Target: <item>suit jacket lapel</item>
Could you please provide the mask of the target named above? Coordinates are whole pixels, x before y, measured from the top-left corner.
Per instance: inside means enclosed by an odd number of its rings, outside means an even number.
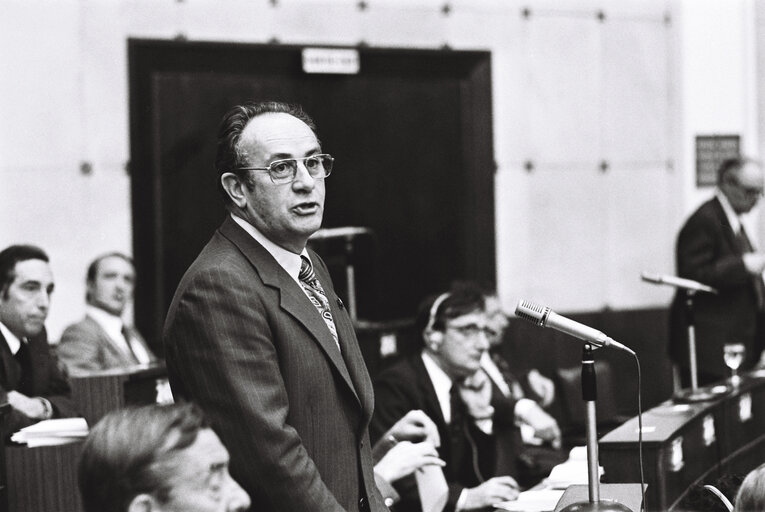
[[[98,322],[87,316],[85,318],[87,322],[89,322],[94,329],[99,338],[101,345],[105,347],[110,354],[110,357],[114,360],[118,361],[121,365],[130,365],[135,363],[130,359],[128,359],[126,354],[116,345],[114,341],[101,326]]]
[[[341,301],[336,294],[331,283],[331,278],[322,261],[313,251],[309,251],[312,261],[316,262],[314,269],[327,295],[330,307],[338,334],[338,339],[345,365],[348,370],[357,395],[360,400],[363,410],[368,413],[366,420],[370,422],[373,409],[373,394],[370,378],[358,343],[352,343],[356,338],[355,332],[350,317]]]
[[[351,377],[331,334],[328,328],[316,309],[299,286],[262,246],[228,216],[218,231],[234,244],[251,263],[265,285],[278,289],[280,293],[280,307],[289,313],[299,322],[303,324],[313,339],[317,342],[354,395],[361,404]]]
[[[0,333],[0,358],[2,361],[1,369],[2,367],[2,375],[0,375],[0,384],[6,391],[15,389],[20,379],[20,367],[14,358],[2,333]]]

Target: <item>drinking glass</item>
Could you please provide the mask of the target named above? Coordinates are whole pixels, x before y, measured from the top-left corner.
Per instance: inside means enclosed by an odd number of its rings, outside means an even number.
[[[731,384],[736,387],[740,382],[740,378],[737,372],[738,369],[744,361],[745,353],[745,347],[743,343],[726,343],[723,348],[724,361],[727,367],[731,369]]]

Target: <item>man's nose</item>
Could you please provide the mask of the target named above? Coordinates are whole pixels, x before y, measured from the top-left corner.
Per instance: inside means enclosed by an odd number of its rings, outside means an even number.
[[[489,339],[490,341],[490,336],[487,330],[481,329],[478,334],[475,342],[477,347],[482,350],[487,350],[490,345]]]
[[[227,506],[227,512],[242,512],[248,510],[251,504],[250,498],[246,491],[232,478],[229,475],[228,480],[229,493],[230,497]]]
[[[293,181],[293,187],[308,189],[313,189],[316,180],[309,172],[306,166],[304,161],[297,161],[296,164],[297,168],[294,180]]]
[[[37,294],[37,298],[36,303],[37,307],[44,311],[48,310],[50,303],[50,295],[46,290],[42,290],[41,292]]]

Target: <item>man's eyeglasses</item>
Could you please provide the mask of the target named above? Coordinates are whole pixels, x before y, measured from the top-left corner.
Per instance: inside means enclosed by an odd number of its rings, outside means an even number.
[[[332,156],[328,154],[316,154],[305,157],[293,159],[283,159],[272,161],[268,167],[240,167],[233,170],[236,171],[264,171],[268,172],[271,179],[274,184],[283,184],[292,183],[296,176],[298,168],[298,162],[302,162],[311,177],[315,179],[323,179],[331,174],[334,160]]]
[[[763,188],[759,187],[747,187],[742,184],[735,178],[730,181],[746,196],[753,198],[758,198],[763,196],[764,194]]]
[[[447,324],[446,328],[451,329],[457,332],[463,336],[471,338],[476,337],[482,333],[488,338],[492,338],[498,335],[498,334],[495,330],[488,327],[482,327],[476,324],[470,324],[459,326],[451,325]]]

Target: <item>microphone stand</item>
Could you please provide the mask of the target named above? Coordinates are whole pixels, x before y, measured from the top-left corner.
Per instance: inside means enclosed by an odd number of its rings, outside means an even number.
[[[673,398],[675,402],[686,403],[700,402],[714,399],[719,397],[721,393],[714,392],[710,389],[698,389],[698,373],[696,343],[695,332],[695,319],[693,301],[696,291],[697,290],[685,289],[685,311],[687,327],[687,334],[690,376],[691,380],[691,385],[690,389],[683,389],[676,392]]]
[[[583,399],[586,403],[586,439],[588,474],[588,480],[589,502],[576,502],[566,506],[559,512],[632,512],[625,504],[612,500],[601,500],[600,498],[597,425],[596,416],[596,402],[597,394],[596,377],[592,346],[587,342],[583,348],[581,382]]]

